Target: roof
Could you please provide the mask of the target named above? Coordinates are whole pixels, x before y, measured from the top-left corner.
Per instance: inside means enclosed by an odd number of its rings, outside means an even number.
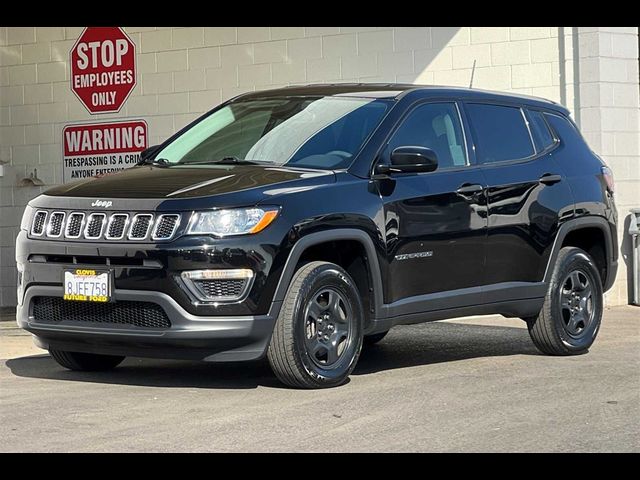
[[[257,96],[261,97],[268,96],[298,95],[323,96],[335,96],[349,94],[353,94],[353,96],[370,97],[372,93],[377,97],[381,97],[393,98],[405,91],[415,89],[417,85],[407,84],[369,83],[339,83],[337,84],[319,84],[297,85],[276,89],[251,92],[246,96]]]
[[[453,96],[464,99],[507,101],[553,109],[568,113],[565,107],[555,102],[539,97],[510,93],[470,88],[446,86],[386,83],[338,83],[336,84],[320,84],[298,85],[275,89],[252,92],[242,95],[243,98],[259,98],[281,96],[355,96],[369,98],[399,98],[410,92],[424,92],[425,96],[444,97]]]

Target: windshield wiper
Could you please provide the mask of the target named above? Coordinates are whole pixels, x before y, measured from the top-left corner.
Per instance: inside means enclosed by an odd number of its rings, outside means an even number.
[[[243,165],[254,165],[271,164],[274,162],[261,160],[260,161],[254,160],[250,160],[240,159],[234,156],[228,156],[220,159],[212,160],[211,159],[199,161],[187,162],[182,163],[182,165],[207,164],[220,164]]]
[[[163,158],[153,159],[148,159],[145,159],[138,163],[138,165],[151,165],[165,168],[170,166],[171,164],[167,159]]]

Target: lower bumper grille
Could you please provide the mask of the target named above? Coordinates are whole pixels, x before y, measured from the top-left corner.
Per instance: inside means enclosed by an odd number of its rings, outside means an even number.
[[[58,323],[63,321],[129,325],[142,328],[166,329],[171,327],[171,323],[163,308],[154,303],[135,301],[120,301],[113,303],[101,303],[66,301],[59,297],[46,297],[42,296],[33,298],[33,316],[35,321],[45,323]]]
[[[221,299],[235,299],[241,296],[245,289],[247,281],[246,279],[232,279],[230,280],[195,280],[194,284],[203,292],[206,297]]]

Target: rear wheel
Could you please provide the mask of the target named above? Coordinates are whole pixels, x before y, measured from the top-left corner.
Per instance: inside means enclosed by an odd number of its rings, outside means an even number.
[[[272,370],[281,381],[289,386],[301,388],[320,388],[340,385],[346,380],[356,365],[362,345],[363,309],[357,286],[347,272],[337,265],[326,262],[312,262],[303,266],[294,274],[275,326],[267,354]]]
[[[88,353],[72,352],[50,349],[49,352],[59,365],[71,370],[80,371],[101,371],[113,369],[126,358],[123,356],[101,355]]]
[[[544,353],[551,355],[568,355],[585,353],[593,343],[599,330],[603,311],[603,291],[600,277],[595,263],[585,251],[574,247],[565,247],[560,250],[542,310],[538,316],[527,319],[530,336],[538,349]]]

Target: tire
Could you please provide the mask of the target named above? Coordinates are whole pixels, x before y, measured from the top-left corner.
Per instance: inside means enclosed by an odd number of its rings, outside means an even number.
[[[368,335],[364,337],[364,346],[371,346],[376,344],[385,338],[389,331],[385,331],[379,333]]]
[[[268,360],[273,371],[280,381],[291,387],[310,389],[333,387],[344,383],[357,364],[363,341],[363,308],[358,289],[349,274],[339,266],[331,263],[315,261],[301,266],[293,276],[276,323],[267,353]]]
[[[56,361],[60,365],[68,369],[76,371],[103,371],[113,369],[122,362],[126,357],[120,356],[104,355],[56,350],[50,349],[49,353]]]
[[[527,319],[528,329],[534,344],[541,352],[550,355],[573,355],[586,353],[594,341],[600,328],[603,310],[603,288],[598,270],[592,258],[583,250],[573,247],[564,247],[559,252],[543,306],[538,316]]]

